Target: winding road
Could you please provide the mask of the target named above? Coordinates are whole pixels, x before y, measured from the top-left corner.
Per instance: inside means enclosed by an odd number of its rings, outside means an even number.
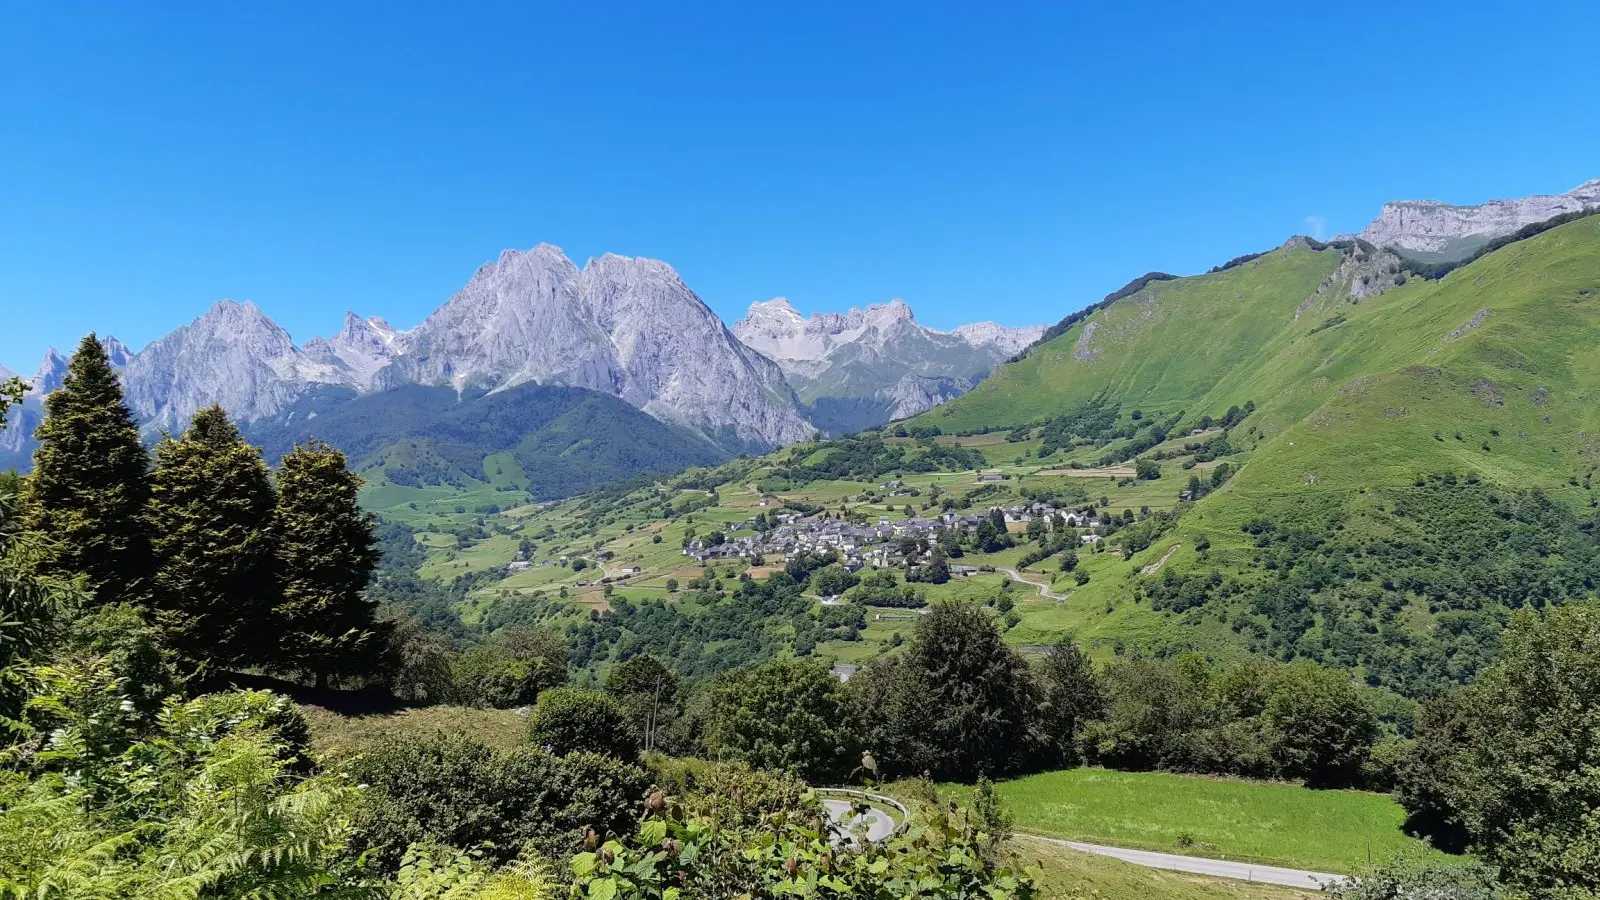
[[[866,812],[859,817],[852,815],[853,803],[849,800],[824,797],[821,802],[830,821],[852,835],[860,825],[866,824],[865,840],[871,843],[877,843],[891,836],[898,827],[898,823],[888,811],[876,806],[869,806]]]
[[[1264,865],[1098,845],[1019,833],[1017,839],[1044,842],[1083,852],[1110,857],[1140,866],[1311,890],[1320,890],[1333,884],[1344,882],[1348,876]]]
[[[1042,597],[1060,602],[1064,602],[1068,599],[1067,595],[1056,594],[1049,589],[1049,585],[1024,578],[1016,569],[996,567],[996,571],[1007,576],[1010,580],[1036,588]]]

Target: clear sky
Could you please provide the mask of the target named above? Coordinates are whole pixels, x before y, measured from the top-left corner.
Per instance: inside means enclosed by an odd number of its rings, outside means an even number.
[[[91,328],[142,346],[223,298],[252,299],[301,340],[335,331],[346,308],[411,327],[503,248],[555,242],[578,261],[608,251],[667,259],[718,313],[733,320],[750,302],[784,294],[806,313],[905,297],[926,324],[1051,322],[1152,268],[1188,274],[1301,233],[1355,231],[1388,199],[1427,197],[1459,202],[1565,190],[1600,173],[1600,72],[1593,55],[1600,5],[1579,2],[1451,3],[734,3],[46,3],[0,0],[0,363],[31,372],[47,344],[66,347]]]

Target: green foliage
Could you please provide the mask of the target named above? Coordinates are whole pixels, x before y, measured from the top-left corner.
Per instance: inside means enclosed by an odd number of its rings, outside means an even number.
[[[279,566],[283,574],[281,602],[273,613],[282,634],[274,666],[315,676],[318,686],[325,687],[331,677],[362,675],[379,670],[387,639],[375,617],[375,605],[363,595],[378,562],[373,519],[361,510],[357,497],[361,479],[348,470],[343,453],[315,441],[285,454],[277,474],[278,502],[274,521]]]
[[[437,632],[425,629],[415,614],[403,611],[386,613],[379,622],[389,635],[383,670],[389,689],[399,699],[409,703],[430,704],[446,702],[458,694],[452,669],[455,658],[447,638]]]
[[[1591,737],[1600,732],[1600,607],[1591,602],[1548,610],[1541,616],[1530,611],[1519,612],[1502,636],[1502,656],[1472,684],[1451,697],[1430,702],[1419,719],[1414,757],[1401,769],[1399,797],[1419,826],[1455,826],[1484,860],[1499,867],[1501,877],[1510,887],[1534,897],[1584,897],[1600,893],[1600,825],[1594,813],[1600,806],[1600,751]]]
[[[606,693],[575,688],[555,688],[540,695],[531,715],[528,734],[530,743],[559,755],[581,751],[594,751],[628,762],[636,761],[640,751],[640,737],[622,706]]]
[[[195,671],[211,665],[264,665],[273,662],[271,611],[276,602],[279,562],[273,542],[272,519],[277,501],[259,450],[244,442],[222,408],[215,406],[197,412],[189,430],[180,438],[167,437],[158,445],[145,518],[155,567],[149,606],[165,642]]]
[[[993,900],[1025,900],[1036,895],[1032,878],[1013,862],[997,862],[985,855],[985,838],[970,818],[940,813],[906,837],[861,846],[842,842],[813,803],[775,813],[752,825],[731,827],[715,819],[698,816],[657,796],[639,830],[627,839],[609,841],[572,859],[572,898],[658,898],[739,896],[759,900],[798,896],[822,898],[989,898]]]
[[[979,776],[971,797],[970,812],[976,828],[975,838],[985,858],[998,859],[1002,847],[1011,839],[1014,817],[1004,805],[995,788],[994,783],[984,776]]]
[[[1363,696],[1347,674],[1300,661],[1275,671],[1261,717],[1280,774],[1305,780],[1311,787],[1359,784],[1363,765],[1377,737],[1377,723]]]
[[[1127,658],[1107,666],[1101,680],[1105,694],[1105,713],[1084,729],[1083,748],[1088,759],[1110,767],[1137,770],[1151,769],[1258,777],[1298,777],[1321,787],[1359,784],[1362,764],[1377,736],[1376,718],[1346,674],[1303,663],[1287,666],[1250,662],[1215,668],[1199,656],[1188,654],[1172,659]]]
[[[786,769],[815,784],[832,783],[849,775],[858,749],[844,689],[823,663],[793,659],[785,659],[731,672],[717,680],[712,690],[704,743],[707,752],[715,758],[739,760],[756,767]]]
[[[1410,900],[1421,896],[1438,900],[1498,900],[1507,893],[1494,876],[1494,872],[1480,864],[1455,862],[1440,864],[1411,854],[1401,856],[1373,867],[1355,877],[1330,886],[1327,892],[1333,900]]]
[[[981,452],[954,444],[932,443],[911,446],[885,443],[880,435],[870,433],[791,449],[786,456],[774,469],[773,476],[796,485],[827,479],[848,479],[870,481],[892,473],[954,471],[979,468],[986,464]]]
[[[15,496],[0,485],[0,725],[19,716],[28,689],[21,665],[36,660],[59,640],[59,618],[64,610],[79,605],[81,598],[74,584],[59,577],[40,575],[38,565],[40,537],[20,531]]]
[[[423,844],[410,847],[402,858],[392,884],[382,895],[389,900],[549,900],[557,896],[557,885],[548,864],[536,856],[518,860],[498,869],[476,854],[446,847]]]
[[[1073,641],[1065,639],[1051,647],[1038,669],[1041,698],[1038,714],[1039,728],[1047,742],[1052,764],[1075,765],[1080,759],[1079,737],[1089,721],[1100,717],[1104,713],[1105,701],[1100,680],[1091,661]]]
[[[936,714],[930,739],[935,747],[944,748],[931,771],[940,778],[969,779],[981,774],[1000,775],[1020,770],[1036,750],[1029,727],[1038,701],[1037,687],[1023,658],[1004,642],[993,620],[980,608],[953,602],[938,602],[918,621],[907,661],[925,689],[924,701]]]
[[[1326,508],[1307,508],[1292,516],[1247,518],[1241,529],[1255,545],[1249,569],[1262,577],[1234,582],[1215,570],[1181,575],[1171,568],[1142,585],[1154,608],[1178,611],[1224,599],[1260,625],[1246,631],[1248,645],[1260,651],[1364,670],[1372,680],[1408,696],[1418,697],[1469,679],[1494,655],[1499,628],[1511,610],[1587,597],[1593,589],[1593,572],[1600,570],[1600,534],[1569,508],[1538,492],[1515,493],[1498,490],[1469,476],[1440,475],[1375,492],[1370,502],[1345,513],[1330,514]],[[1407,612],[1419,607],[1432,614],[1438,627],[1418,634],[1406,627]]]
[[[642,770],[609,757],[579,752],[560,757],[527,745],[499,753],[467,735],[438,735],[390,739],[368,749],[352,763],[351,777],[366,785],[354,818],[353,851],[369,853],[376,866],[391,872],[399,866],[408,845],[438,842],[464,851],[481,847],[493,860],[504,861],[517,857],[526,844],[555,857],[574,850],[588,829],[615,834],[632,824],[649,781]]]
[[[465,704],[490,708],[510,708],[534,704],[541,693],[566,681],[569,652],[565,643],[557,636],[545,630],[522,628],[507,628],[496,632],[487,644],[471,649],[456,659],[454,674],[458,699]]]
[[[678,703],[681,684],[680,677],[653,655],[641,654],[630,658],[611,669],[604,688],[624,708],[633,727],[643,737],[643,750],[650,751],[657,747],[659,734],[670,729],[679,712]]]
[[[117,377],[100,342],[92,334],[85,337],[72,357],[63,385],[45,398],[46,416],[34,435],[40,443],[35,453],[33,473],[28,481],[27,528],[47,538],[39,546],[37,565],[42,573],[67,577],[82,575],[97,602],[110,603],[142,599],[148,592],[151,563],[144,512],[149,493],[147,457]]]
[[[263,694],[221,694],[188,701],[171,700],[151,727],[142,723],[111,664],[89,657],[35,670],[36,693],[28,703],[26,739],[10,753],[8,770],[0,771],[0,894],[50,898],[307,896],[338,885],[354,790],[329,779],[295,775],[297,754],[282,717],[286,701]]]
[[[1161,467],[1159,463],[1146,457],[1141,457],[1135,460],[1135,473],[1137,478],[1148,480],[1158,479],[1161,475]]]

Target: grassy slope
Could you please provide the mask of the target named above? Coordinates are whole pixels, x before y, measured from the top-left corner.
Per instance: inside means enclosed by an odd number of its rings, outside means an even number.
[[[1404,815],[1399,806],[1386,796],[1354,791],[1317,791],[1289,784],[1251,782],[1157,773],[1134,773],[1082,768],[1040,774],[998,784],[999,794],[1014,814],[1017,830],[1094,843],[1264,863],[1338,873],[1358,871],[1371,859],[1379,862],[1406,851],[1437,853],[1400,831]],[[966,788],[952,787],[949,792],[964,796]]]

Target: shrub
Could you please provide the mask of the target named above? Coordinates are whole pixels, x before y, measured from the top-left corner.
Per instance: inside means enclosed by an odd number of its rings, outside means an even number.
[[[533,745],[544,747],[557,755],[589,750],[628,762],[637,760],[640,750],[639,736],[630,723],[627,714],[618,702],[604,693],[573,688],[559,688],[542,694],[533,711],[529,727],[529,740]]]
[[[489,644],[471,650],[459,657],[453,670],[460,701],[468,705],[493,708],[510,708],[532,704],[541,692],[565,682],[568,651],[565,643],[549,632],[515,628],[499,631]]]
[[[382,871],[397,868],[408,845],[433,842],[468,851],[482,847],[497,862],[517,857],[526,844],[553,856],[574,850],[588,828],[608,834],[630,826],[649,781],[642,770],[612,758],[582,752],[559,757],[530,746],[499,754],[473,737],[439,734],[430,736],[395,738],[374,746],[353,763],[351,775],[366,786],[354,819],[353,850],[366,853]]]

